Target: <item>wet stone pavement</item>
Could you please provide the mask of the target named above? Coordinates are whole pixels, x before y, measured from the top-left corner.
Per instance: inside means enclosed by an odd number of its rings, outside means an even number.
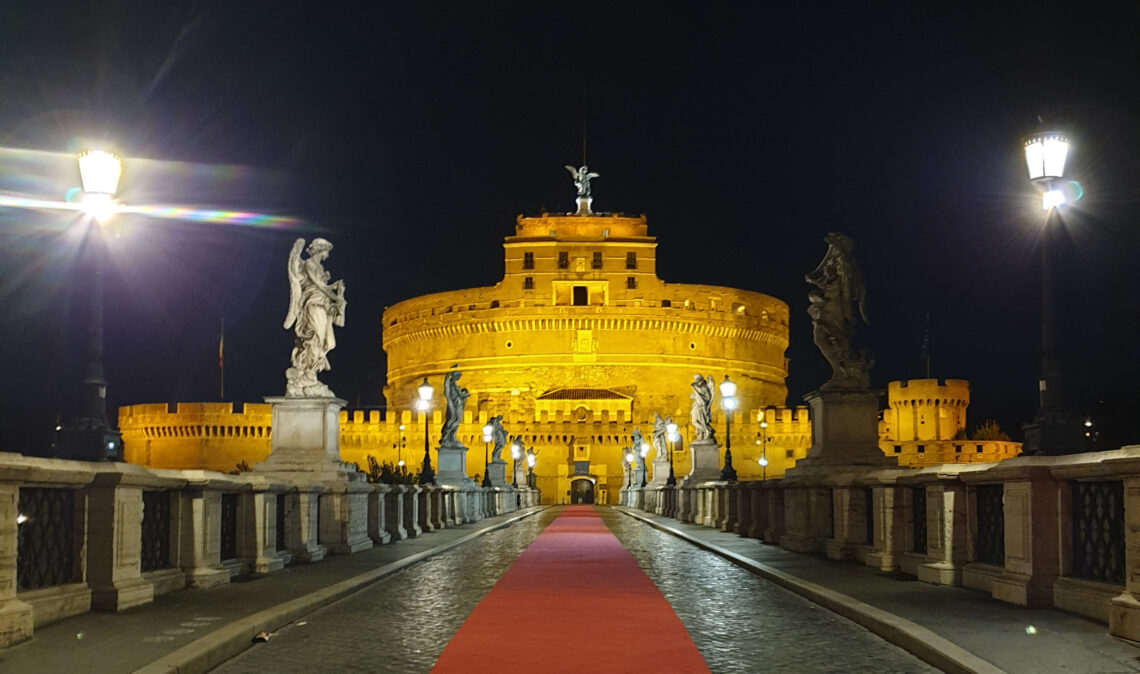
[[[599,510],[606,523],[669,600],[713,672],[938,672],[864,629],[688,543],[602,506]],[[428,672],[462,622],[521,553],[562,510],[552,508],[398,572],[341,601],[310,614],[277,632],[269,642],[257,645],[213,671],[226,674],[273,672],[283,674],[319,671],[372,672]],[[505,651],[495,648],[484,663],[472,663],[473,671],[492,665]]]

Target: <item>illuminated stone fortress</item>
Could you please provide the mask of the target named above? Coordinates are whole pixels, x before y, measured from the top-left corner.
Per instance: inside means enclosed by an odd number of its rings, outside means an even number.
[[[467,446],[466,471],[473,478],[486,470],[482,426],[501,413],[507,432],[537,454],[533,480],[545,504],[584,499],[612,503],[632,475],[622,458],[636,428],[649,441],[656,413],[678,424],[680,440],[673,444],[674,471],[678,479],[690,472],[690,385],[695,374],[711,375],[719,383],[727,374],[738,386],[731,428],[734,463],[740,480],[782,477],[811,447],[811,424],[806,407],[786,408],[789,310],[784,301],[759,293],[717,286],[665,283],[656,274],[656,238],[649,235],[646,217],[591,213],[588,199],[580,198],[578,213],[518,217],[513,235],[504,239],[504,278],[493,286],[436,293],[400,302],[382,312],[382,346],[387,354],[386,411],[341,411],[340,452],[343,460],[367,467],[369,455],[380,463],[404,461],[414,473],[423,459],[425,419],[415,408],[418,387],[426,377],[438,393],[427,425],[433,466],[443,417],[442,378],[455,365],[463,373],[459,384],[470,392],[457,438]],[[140,404],[119,409],[125,461],[159,467],[231,471],[239,461],[251,465],[268,457],[272,432],[269,404],[180,403],[172,410],[165,404]],[[970,390],[965,380],[891,382],[879,429],[881,451],[908,466],[1000,460],[1018,454],[1020,443],[963,441]],[[725,419],[718,394],[713,403],[713,423],[723,458]],[[668,469],[652,448],[646,460],[655,482],[663,482]]]

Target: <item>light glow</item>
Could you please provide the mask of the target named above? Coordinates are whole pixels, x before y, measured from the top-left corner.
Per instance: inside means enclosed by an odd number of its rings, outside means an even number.
[[[736,384],[729,379],[728,375],[726,375],[724,380],[719,386],[721,394],[725,398],[734,398],[737,388]]]
[[[433,396],[434,389],[428,382],[426,377],[425,377],[422,384],[418,388],[418,393],[420,401],[426,403],[430,402]]]
[[[81,153],[78,159],[80,173],[84,192],[91,194],[105,195],[109,197],[115,195],[121,174],[121,162],[118,157],[111,153],[100,150]]]
[[[511,446],[512,459],[518,460],[521,456],[522,448],[517,439]]]
[[[1059,190],[1049,190],[1043,194],[1042,201],[1042,209],[1047,211],[1058,207],[1067,202],[1064,193]]]
[[[30,519],[25,515],[22,512],[17,515],[16,521],[18,525],[21,525]]]
[[[758,462],[760,466],[766,466],[768,465],[768,461],[765,457],[761,457]]]
[[[1053,178],[1059,178],[1063,176],[1070,142],[1062,135],[1054,132],[1033,135],[1025,141],[1025,156],[1030,180],[1035,180]]]
[[[731,397],[723,397],[722,404],[725,410],[732,410],[736,408],[736,402],[735,398]]]

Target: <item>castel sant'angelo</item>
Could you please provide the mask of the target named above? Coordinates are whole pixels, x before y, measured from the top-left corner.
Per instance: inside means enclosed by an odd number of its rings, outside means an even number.
[[[592,212],[588,181],[579,181],[578,211],[517,218],[514,234],[504,239],[504,278],[494,286],[450,291],[404,300],[383,311],[382,346],[387,355],[386,411],[342,411],[339,446],[343,460],[366,466],[370,454],[380,463],[404,461],[412,468],[422,461],[424,418],[414,410],[418,386],[426,379],[440,392],[444,373],[457,365],[469,395],[458,437],[468,448],[467,471],[473,477],[484,472],[483,424],[499,414],[508,433],[537,454],[533,480],[544,503],[570,502],[572,496],[611,503],[630,476],[622,458],[636,428],[649,440],[656,415],[671,417],[680,429],[671,455],[678,479],[690,471],[690,385],[695,374],[711,375],[717,383],[729,376],[738,386],[731,428],[734,461],[740,480],[781,477],[811,447],[811,426],[806,407],[786,408],[789,307],[784,301],[761,293],[716,286],[664,283],[656,273],[656,238],[650,235],[646,217]],[[269,455],[271,414],[269,404],[181,403],[172,410],[165,403],[121,407],[119,418],[127,461],[164,467],[232,470],[237,462],[256,463]],[[1017,454],[1018,443],[961,441],[970,391],[963,380],[919,380],[891,383],[889,405],[880,424],[880,448],[904,465],[999,460]],[[437,447],[443,404],[437,401],[428,427],[431,447]],[[718,395],[713,407],[718,439],[726,426]],[[668,465],[654,448],[646,459],[650,467]],[[650,474],[652,481],[662,483],[666,475]]]

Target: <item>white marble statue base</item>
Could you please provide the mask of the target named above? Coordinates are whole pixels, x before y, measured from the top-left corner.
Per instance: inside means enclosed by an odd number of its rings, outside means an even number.
[[[437,485],[459,487],[469,485],[471,481],[466,472],[466,459],[468,449],[462,445],[456,446],[442,446],[437,449],[438,463],[435,477],[435,481]]]
[[[272,403],[272,435],[270,456],[264,461],[253,465],[253,471],[261,473],[305,473],[313,480],[340,478],[356,481],[365,480],[364,474],[357,471],[355,467],[342,461],[339,452],[339,412],[347,402],[339,398],[322,397],[266,397],[266,402]]]
[[[804,397],[810,406],[812,430],[812,446],[805,458],[797,461],[796,467],[788,471],[788,477],[793,476],[795,471],[808,472],[815,467],[893,467],[897,465],[896,458],[884,456],[878,445],[879,392],[864,389],[848,390],[813,391]]]
[[[689,447],[691,455],[691,470],[682,483],[687,486],[720,479],[720,450],[715,441],[710,439],[695,440]]]
[[[511,485],[506,479],[506,468],[507,464],[503,459],[492,460],[489,469],[490,480],[493,487],[507,487]]]
[[[652,479],[649,486],[661,487],[665,485],[669,475],[669,461],[667,456],[657,458],[653,460]]]

